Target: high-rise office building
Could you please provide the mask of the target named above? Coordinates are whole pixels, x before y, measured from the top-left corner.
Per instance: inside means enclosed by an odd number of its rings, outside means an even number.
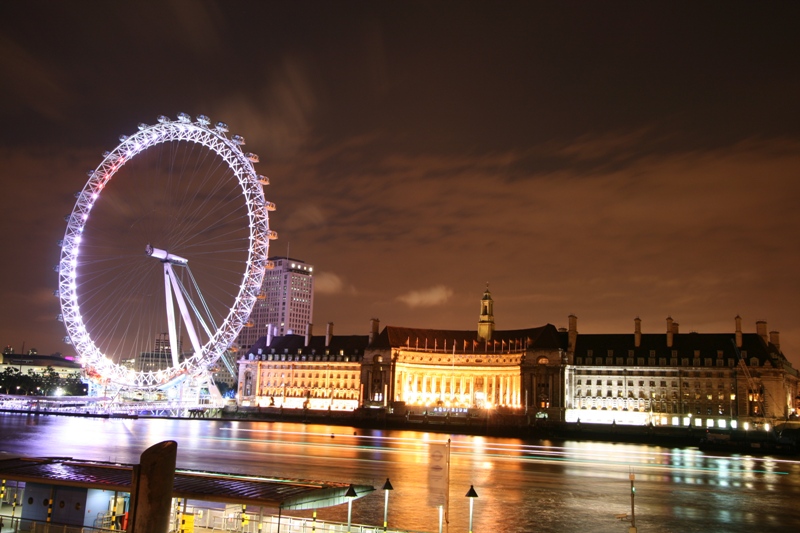
[[[249,348],[260,338],[268,335],[270,326],[272,335],[305,334],[308,326],[312,321],[313,311],[313,266],[299,260],[286,257],[274,257],[270,259],[274,266],[266,271],[261,292],[254,307],[247,325],[239,334],[238,343],[243,349]]]

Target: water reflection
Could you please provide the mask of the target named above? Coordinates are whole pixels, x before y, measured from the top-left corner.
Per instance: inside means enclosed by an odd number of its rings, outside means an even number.
[[[532,441],[451,435],[450,532],[467,530],[469,501],[465,494],[471,484],[480,496],[475,500],[474,531],[545,532],[557,531],[624,532],[629,524],[616,518],[630,512],[630,473],[635,471],[637,528],[646,532],[724,531],[728,532],[785,531],[787,526],[800,526],[800,513],[794,505],[800,495],[800,464],[794,460],[727,455],[706,455],[695,449],[673,449],[649,446],[579,442]],[[390,500],[389,525],[417,531],[437,531],[438,510],[426,507],[428,444],[447,440],[447,435],[402,431],[367,431],[333,426],[231,421],[146,419],[91,419],[0,414],[0,451],[24,455],[53,455],[134,463],[148,446],[167,439],[178,441],[178,467],[307,479],[335,480],[372,485],[379,490],[388,476],[394,487]],[[384,494],[378,490],[353,505],[353,522],[382,525]],[[346,507],[320,510],[319,519],[346,520]]]

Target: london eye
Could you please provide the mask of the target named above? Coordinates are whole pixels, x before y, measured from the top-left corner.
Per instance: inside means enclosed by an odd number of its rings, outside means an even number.
[[[136,133],[121,137],[115,149],[105,153],[80,192],[67,222],[58,268],[61,316],[67,331],[66,341],[73,345],[88,376],[124,388],[147,389],[165,388],[184,379],[207,373],[228,350],[236,349],[235,339],[246,323],[262,286],[270,240],[277,236],[269,227],[269,212],[275,208],[263,195],[268,179],[254,171],[259,156],[243,150],[245,138],[229,134],[227,125],[202,115],[193,119],[183,112],[174,120],[161,115],[155,125],[140,124]],[[143,363],[160,357],[164,364],[149,366]]]

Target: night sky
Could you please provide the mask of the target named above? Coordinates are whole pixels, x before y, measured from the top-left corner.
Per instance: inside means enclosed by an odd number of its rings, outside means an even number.
[[[54,292],[64,220],[91,170],[140,122],[155,123],[157,115],[204,114],[230,125],[262,159],[257,169],[271,178],[266,198],[278,205],[269,222],[279,235],[269,252],[304,260],[316,266],[315,332],[334,321],[336,334],[367,334],[371,317],[387,325],[444,329],[476,329],[481,295],[487,282],[494,298],[497,329],[567,325],[568,314],[576,314],[580,333],[632,332],[637,315],[645,333],[664,332],[670,315],[684,332],[733,332],[735,315],[742,315],[745,332],[754,332],[757,319],[780,331],[783,351],[800,368],[799,198],[800,194],[800,5],[792,2],[257,2],[253,1],[83,2],[4,1],[0,5],[0,177],[3,197],[0,344],[69,354]]]

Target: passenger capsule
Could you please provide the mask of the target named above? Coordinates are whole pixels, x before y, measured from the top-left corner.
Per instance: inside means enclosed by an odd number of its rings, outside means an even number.
[[[138,128],[141,132],[149,127],[147,124],[143,123],[139,123],[138,126]]]
[[[265,176],[261,175],[258,175],[258,180],[260,184],[265,185],[269,185],[269,178]]]
[[[259,161],[259,156],[256,154],[249,152],[245,154],[245,157],[249,160],[254,163],[258,163]]]
[[[191,117],[186,113],[179,113],[177,117],[179,122],[184,123],[190,123],[191,121]]]
[[[169,123],[170,121],[169,117],[168,117],[164,115],[159,115],[157,119],[159,123],[164,124]]]
[[[228,126],[226,123],[222,122],[217,122],[215,126],[216,130],[221,133],[228,132]]]
[[[245,140],[243,136],[239,135],[233,135],[232,137],[232,141],[237,144],[240,145],[246,145]]]
[[[202,125],[204,126],[208,126],[211,122],[209,117],[201,114],[197,116],[197,122]]]

